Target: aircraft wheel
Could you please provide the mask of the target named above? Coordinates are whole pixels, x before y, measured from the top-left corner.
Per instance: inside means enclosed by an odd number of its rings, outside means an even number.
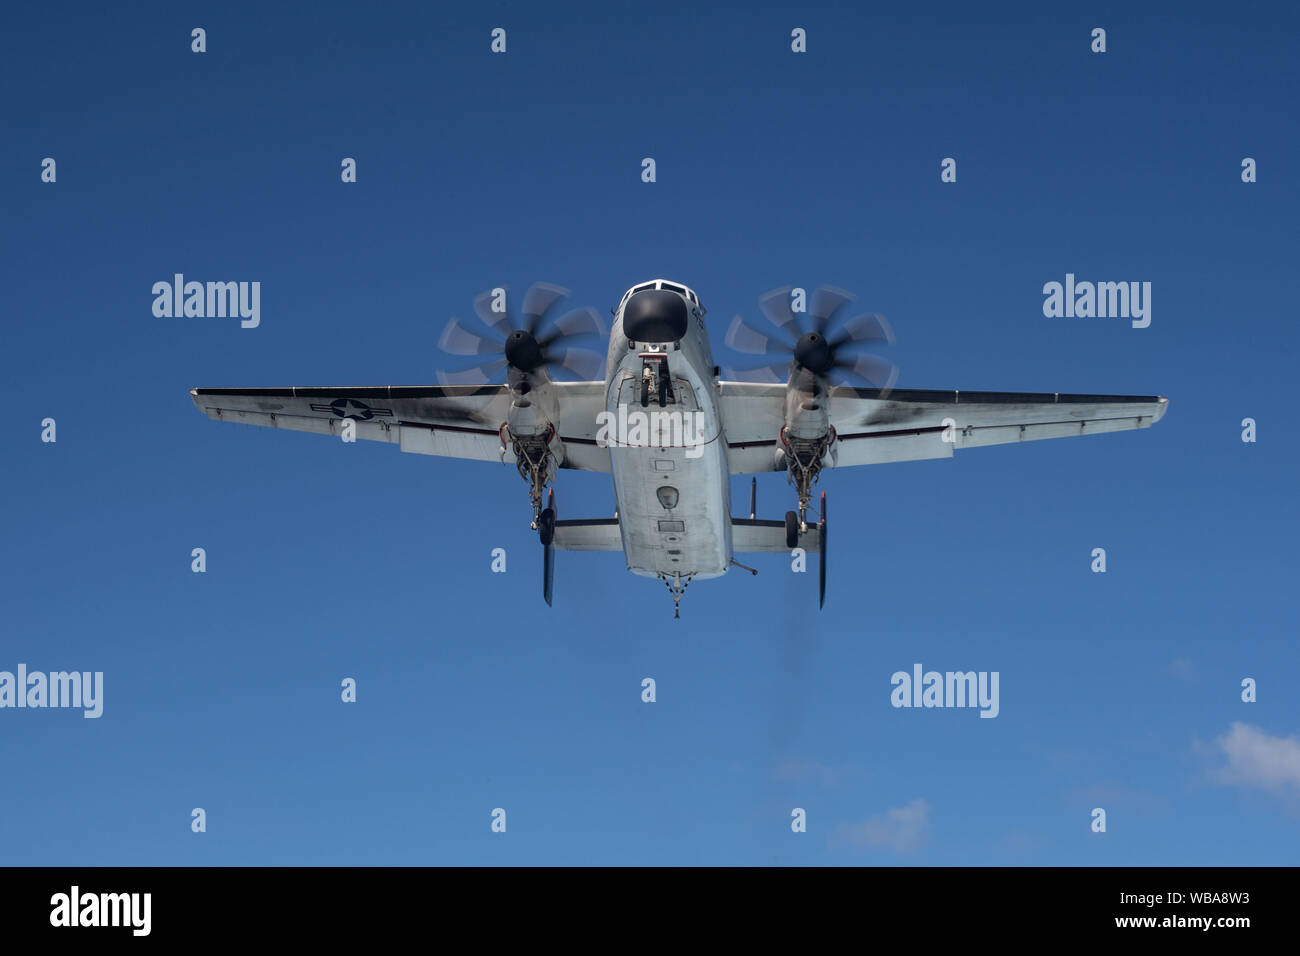
[[[795,511],[787,511],[785,515],[785,530],[787,546],[790,550],[798,547],[799,533],[799,522],[798,517]]]
[[[549,547],[553,542],[556,518],[555,511],[551,508],[546,508],[541,513],[539,517],[539,536],[542,544]]]

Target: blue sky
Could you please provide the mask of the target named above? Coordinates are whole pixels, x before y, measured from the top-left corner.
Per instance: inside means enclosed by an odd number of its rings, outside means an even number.
[[[11,864],[1292,864],[1300,839],[1296,629],[1295,339],[1297,13],[1287,5],[1154,5],[679,4],[394,6],[158,3],[15,8],[0,43],[3,377],[8,397],[0,669],[104,671],[104,714],[0,709],[0,861]],[[838,284],[893,322],[901,387],[1167,394],[1170,412],[1154,430],[959,452],[954,458],[825,474],[834,530],[828,602],[818,614],[815,575],[791,575],[785,558],[690,588],[677,623],[662,585],[627,574],[616,555],[560,554],[554,609],[544,607],[524,485],[512,469],[206,421],[189,402],[189,387],[432,383],[442,325],[485,288],[554,281],[604,312],[630,284],[660,275],[691,284],[707,304],[717,351],[728,319],[774,286]],[[262,325],[152,316],[150,286],[173,275],[262,282]],[[1000,672],[1001,714],[891,708],[891,673],[925,668]],[[1043,317],[1041,287],[1065,277],[1152,282],[1152,323]],[[608,476],[564,472],[558,488],[566,517],[610,514]],[[777,473],[759,479],[759,512],[779,518],[793,495]],[[491,548],[507,548],[508,573],[490,574]],[[509,31],[505,56],[487,50],[495,26]],[[358,182],[340,183],[342,157],[357,158]],[[1107,833],[1089,832],[1094,806],[1108,809]],[[358,703],[339,701],[342,678],[358,680]],[[1107,549],[1108,573],[1090,573],[1092,548]],[[807,809],[808,833],[791,833],[791,808]],[[1090,30],[1107,29],[1107,53],[1090,53]],[[789,51],[793,27],[807,29],[808,53]],[[1242,157],[1257,159],[1258,183],[1240,181]],[[1258,680],[1258,703],[1240,701],[1242,678]],[[194,26],[207,29],[207,53],[189,52]],[[190,573],[193,547],[207,549],[208,572]],[[952,156],[959,181],[940,183],[940,160]],[[1258,420],[1258,442],[1241,442],[1242,418]],[[508,812],[505,835],[489,832],[494,807]],[[193,807],[207,810],[207,833],[190,832]],[[42,158],[56,158],[57,182],[40,182]],[[40,442],[43,418],[57,420],[57,443]],[[658,182],[640,182],[645,156],[656,158]],[[645,676],[657,680],[657,703],[640,702]]]

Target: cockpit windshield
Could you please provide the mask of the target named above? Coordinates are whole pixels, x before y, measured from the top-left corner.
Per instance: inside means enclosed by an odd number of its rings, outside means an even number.
[[[640,284],[631,288],[625,293],[620,302],[619,308],[622,309],[632,295],[644,291],[654,289],[660,289],[673,292],[682,296],[693,305],[699,307],[703,310],[702,304],[692,290],[685,286],[664,280],[657,280]]]

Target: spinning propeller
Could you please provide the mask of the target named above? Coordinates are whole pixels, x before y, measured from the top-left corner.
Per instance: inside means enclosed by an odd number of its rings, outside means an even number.
[[[871,312],[836,322],[835,317],[855,296],[843,290],[823,285],[814,292],[805,329],[791,307],[789,287],[773,290],[760,297],[760,308],[773,327],[773,335],[755,328],[739,315],[734,316],[725,336],[726,344],[739,353],[769,357],[769,362],[747,369],[726,369],[728,377],[739,381],[777,383],[786,381],[793,365],[838,384],[864,381],[874,388],[889,389],[897,379],[898,369],[893,363],[879,356],[858,352],[859,348],[880,343],[894,344],[893,331],[883,316]]]
[[[571,344],[571,340],[587,336],[603,336],[607,334],[598,312],[590,307],[571,311],[556,319],[550,317],[559,301],[568,295],[568,290],[545,283],[536,283],[525,292],[520,319],[515,321],[510,311],[493,311],[498,296],[491,290],[475,298],[474,309],[485,329],[477,330],[455,316],[450,320],[439,341],[439,348],[449,354],[479,358],[481,363],[465,369],[436,373],[441,385],[481,384],[495,380],[509,367],[528,374],[544,368],[552,372],[562,369],[580,381],[603,377],[606,356],[600,352]]]

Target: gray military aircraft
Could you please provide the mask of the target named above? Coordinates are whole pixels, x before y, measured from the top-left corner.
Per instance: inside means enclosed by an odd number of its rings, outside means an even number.
[[[439,375],[440,385],[352,387],[194,388],[190,394],[199,411],[216,420],[387,442],[404,452],[514,464],[528,484],[533,520],[544,550],[543,595],[552,602],[555,551],[622,551],[631,572],[665,582],[678,612],[682,593],[693,580],[719,577],[738,564],[736,555],[802,550],[819,552],[819,606],[825,602],[828,534],[824,491],[814,524],[807,521],[814,488],[823,469],[949,457],[958,449],[1150,427],[1166,413],[1165,397],[895,389],[893,364],[861,348],[894,341],[888,325],[879,314],[837,319],[853,297],[837,288],[818,288],[808,309],[797,309],[800,290],[776,289],[759,300],[772,328],[764,332],[735,317],[725,339],[735,351],[764,357],[764,365],[724,376],[713,359],[701,302],[691,288],[661,278],[629,288],[615,309],[604,356],[577,343],[607,334],[598,312],[585,308],[552,318],[566,290],[540,283],[528,289],[518,322],[512,319],[504,289],[489,290],[474,301],[481,329],[453,317],[439,343],[446,353],[475,357],[474,368]],[[618,508],[612,518],[558,519],[553,484],[559,468],[611,473]],[[785,471],[797,503],[780,521],[756,518],[753,481],[748,518],[731,516],[730,475]],[[553,380],[552,372],[577,377],[577,381]],[[505,372],[504,384],[481,384]]]

